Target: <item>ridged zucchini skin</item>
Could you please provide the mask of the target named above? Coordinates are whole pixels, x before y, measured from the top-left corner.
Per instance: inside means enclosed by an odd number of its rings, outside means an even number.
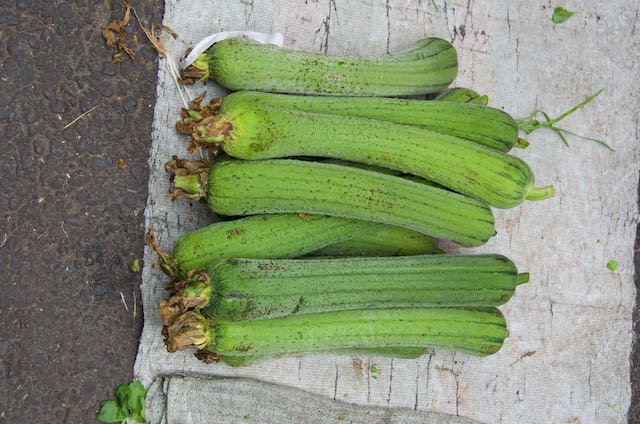
[[[437,241],[435,238],[410,230],[393,226],[386,226],[370,233],[341,242],[330,245],[310,253],[310,256],[354,257],[360,256],[364,257],[405,256],[420,254],[430,254],[439,252]]]
[[[261,44],[242,38],[230,38],[217,43],[206,52],[206,70],[217,83],[233,91],[251,90],[284,93],[315,94],[341,96],[388,96],[411,95],[439,92],[448,86],[456,76],[458,63],[455,49],[449,42],[436,38],[427,38],[418,41],[408,48],[397,53],[373,58],[344,57],[285,49],[270,45]]]
[[[206,268],[212,282],[210,300],[201,310],[204,315],[227,321],[273,318],[291,315],[358,309],[440,307],[483,307],[498,306],[507,302],[514,293],[517,286],[517,269],[509,259],[500,255],[479,255],[471,256],[449,255],[422,255],[399,257],[318,259],[230,259]]]
[[[258,103],[234,102],[227,104],[223,101],[218,118],[206,132],[223,132],[222,149],[232,157],[251,160],[297,156],[330,157],[394,169],[422,177],[455,191],[481,200],[497,208],[509,208],[517,206],[525,199],[539,200],[553,196],[553,187],[535,188],[533,173],[527,164],[519,158],[449,135],[425,129],[362,118],[311,113],[268,107]]]
[[[347,349],[337,349],[327,352],[315,352],[315,354],[330,354],[356,356],[367,356],[386,357],[402,359],[416,359],[424,355],[427,349],[423,348],[410,348],[396,347],[394,348],[367,348],[359,349],[355,348]],[[224,356],[220,359],[226,364],[235,367],[252,365],[278,358],[271,356]]]
[[[434,347],[465,352],[473,355],[484,356],[497,352],[501,347],[508,333],[505,319],[498,309],[419,308],[396,309],[356,310],[291,316],[280,318],[234,322],[210,321],[209,337],[201,346],[221,356],[273,357],[316,353],[357,348],[384,347],[423,348]]]
[[[373,222],[318,215],[301,216],[296,214],[275,214],[254,216],[231,221],[219,222],[185,234],[176,241],[171,257],[171,267],[178,279],[185,279],[190,270],[201,270],[213,262],[232,257],[273,258],[292,258],[304,255],[328,246],[372,233],[381,232],[392,238],[394,244],[390,245],[386,253],[397,251],[397,244],[404,233],[411,238],[401,253],[418,254],[431,253],[431,249],[436,243],[429,237]],[[372,248],[375,253],[386,249],[377,242]],[[365,246],[362,252],[369,253]]]
[[[447,239],[468,247],[481,245],[495,234],[494,219],[491,211],[487,205],[479,201],[462,195],[401,178],[346,166],[297,160],[275,160],[253,161],[226,160],[215,164],[209,172],[206,200],[214,212],[225,215],[249,215],[267,213],[304,213],[336,216],[375,222],[402,227],[438,238]]]
[[[433,101],[402,99],[337,97],[299,96],[254,92],[234,92],[224,98],[225,108],[233,108],[233,103],[258,103],[264,106],[315,113],[366,118],[429,129],[436,132],[455,136],[500,151],[507,152],[513,148],[518,138],[518,127],[516,122],[510,115],[498,109],[462,101],[466,91],[456,96],[450,95],[445,97],[445,101]]]

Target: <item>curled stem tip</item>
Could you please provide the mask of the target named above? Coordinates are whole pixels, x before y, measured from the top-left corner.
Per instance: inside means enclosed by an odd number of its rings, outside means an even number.
[[[160,246],[155,237],[154,231],[151,229],[149,229],[146,234],[145,239],[146,243],[154,252],[158,257],[160,261],[153,266],[157,267],[170,277],[174,278],[176,274],[176,270],[172,260],[171,255],[164,251]]]
[[[204,349],[210,343],[213,333],[206,319],[201,315],[195,312],[187,312],[177,317],[170,325],[164,327],[163,330],[165,344],[169,352],[174,352],[190,348]]]
[[[527,140],[521,137],[518,137],[515,144],[513,145],[517,148],[523,148],[521,149],[527,148],[530,144]]]
[[[597,92],[578,104],[554,118],[551,118],[549,114],[544,111],[536,109],[526,118],[516,120],[519,130],[527,134],[530,134],[539,129],[546,128],[554,132],[561,140],[565,146],[569,146],[567,138],[568,135],[597,143],[609,150],[614,151],[604,140],[583,136],[555,125],[568,116],[583,108],[591,102],[605,90],[602,89]]]
[[[518,285],[524,284],[529,282],[530,278],[530,274],[527,272],[523,273],[519,273],[517,276],[517,280],[516,280]]]
[[[552,186],[547,186],[543,187],[532,187],[526,192],[525,199],[533,201],[545,200],[550,198],[555,195],[555,188]]]

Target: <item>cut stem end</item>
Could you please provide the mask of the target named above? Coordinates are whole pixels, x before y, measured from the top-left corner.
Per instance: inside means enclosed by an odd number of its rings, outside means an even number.
[[[555,195],[555,188],[552,186],[548,186],[544,187],[532,187],[526,192],[525,199],[532,201],[537,201],[549,199]]]
[[[178,176],[174,176],[173,183],[176,189],[179,189],[191,195],[196,194],[201,194],[203,190],[200,181],[198,174],[188,174],[190,175]]]
[[[210,166],[208,162],[204,160],[189,161],[175,157],[165,165],[165,169],[171,176],[171,180],[172,186],[170,192],[173,200],[179,197],[186,197],[192,200],[199,200],[207,196],[207,182]]]
[[[517,276],[517,285],[525,284],[529,282],[530,280],[530,274],[527,272],[523,273],[519,273]]]
[[[521,137],[518,137],[514,147],[519,148],[523,148],[521,149],[527,148],[530,144],[527,140]]]

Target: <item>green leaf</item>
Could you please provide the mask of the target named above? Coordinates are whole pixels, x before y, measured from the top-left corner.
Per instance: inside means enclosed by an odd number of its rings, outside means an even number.
[[[110,400],[108,401],[104,401],[101,403],[101,407],[96,417],[96,421],[104,423],[118,423],[123,421],[127,417],[121,410],[119,406],[116,401]]]
[[[114,393],[115,393],[116,400],[119,405],[124,409],[126,408],[130,397],[131,393],[129,386],[124,384],[117,386],[117,387]]]
[[[562,7],[556,7],[554,10],[553,14],[551,19],[554,24],[559,24],[564,22],[572,16],[573,16],[575,12],[572,12],[567,10]]]
[[[130,412],[130,416],[139,422],[144,423],[144,409],[145,399],[147,391],[144,387],[140,381],[136,380],[129,384],[130,395],[128,401],[127,406]]]
[[[614,260],[609,260],[607,263],[607,268],[612,271],[615,272],[617,269],[619,265],[618,261]]]

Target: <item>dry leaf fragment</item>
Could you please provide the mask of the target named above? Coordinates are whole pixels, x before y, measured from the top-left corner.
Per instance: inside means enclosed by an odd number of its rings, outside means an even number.
[[[126,52],[132,60],[135,60],[135,52],[126,44],[126,33],[123,31],[130,21],[131,15],[131,7],[128,3],[122,2],[121,6],[124,10],[124,14],[122,20],[112,20],[101,32],[102,37],[105,39],[107,46],[122,50]],[[122,57],[114,55],[112,58],[112,63],[119,63]]]
[[[108,47],[113,47],[115,46],[117,42],[117,38],[115,33],[109,29],[105,28],[106,29],[103,29],[101,33],[103,38],[104,38],[106,43]]]
[[[160,29],[168,33],[175,39],[179,38],[178,37],[177,33],[174,31],[169,27],[160,23],[156,23],[155,26]]]
[[[120,171],[124,171],[125,170],[127,166],[124,160],[122,159],[118,159],[117,162],[117,166]]]
[[[121,62],[122,60],[122,53],[115,53],[112,57],[111,62],[112,64],[116,64]]]
[[[135,61],[135,53],[132,49],[128,47],[124,38],[122,36],[118,41],[118,45],[122,50],[126,52],[131,59]]]
[[[126,2],[121,2],[121,7],[125,10],[123,18],[120,22],[122,23],[123,27],[127,25],[129,25],[128,24],[130,20],[131,10],[131,6]]]

